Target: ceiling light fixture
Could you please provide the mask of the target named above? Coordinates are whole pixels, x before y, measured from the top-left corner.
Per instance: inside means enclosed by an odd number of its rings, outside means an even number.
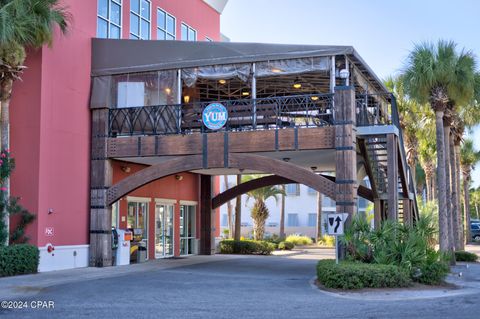
[[[294,82],[293,84],[293,88],[298,89],[299,89],[303,86],[302,85],[299,78],[297,77]]]
[[[317,96],[311,96],[311,100],[314,101],[316,101],[320,98]]]
[[[226,80],[225,79],[221,79],[217,82],[220,82],[218,83],[222,85],[226,84]]]

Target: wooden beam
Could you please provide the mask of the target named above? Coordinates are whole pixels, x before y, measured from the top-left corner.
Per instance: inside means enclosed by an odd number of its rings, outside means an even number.
[[[393,134],[387,134],[387,153],[388,155],[387,160],[388,166],[387,170],[388,186],[388,201],[387,199],[388,207],[388,211],[387,213],[388,219],[396,221],[398,218],[398,157],[397,136]]]
[[[215,253],[214,241],[213,212],[211,204],[212,193],[212,176],[206,175],[201,175],[200,178],[200,224],[201,233],[200,236],[200,254],[205,255],[211,255]]]
[[[219,207],[229,201],[252,190],[254,190],[262,187],[278,185],[285,184],[293,184],[297,182],[287,178],[275,175],[268,175],[242,183],[238,185],[228,189],[222,193],[215,196],[212,200],[212,209],[215,209]],[[371,190],[361,184],[358,189],[358,195],[361,197],[373,202],[373,194]],[[331,181],[335,183],[335,177],[326,175],[320,175]]]

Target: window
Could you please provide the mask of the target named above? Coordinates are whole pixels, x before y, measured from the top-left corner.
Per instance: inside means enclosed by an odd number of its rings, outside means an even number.
[[[197,31],[192,28],[186,24],[184,23],[182,23],[181,28],[181,39],[185,41],[196,41],[197,37]]]
[[[289,196],[299,196],[300,194],[300,185],[298,184],[287,184],[286,187],[286,195]]]
[[[227,227],[228,225],[228,215],[226,214],[222,214],[221,225],[223,227]]]
[[[159,8],[157,11],[157,40],[175,40],[176,36],[176,19],[165,11]]]
[[[310,187],[308,187],[308,194],[311,195],[316,195],[317,193],[318,192],[314,189]]]
[[[334,201],[328,197],[327,196],[323,196],[322,201],[322,206],[325,207],[335,207],[336,205]]]
[[[180,208],[180,255],[188,255],[196,253],[195,250],[196,226],[196,206],[188,205],[181,205]]]
[[[315,213],[309,213],[308,216],[308,226],[311,227],[315,227],[317,222],[317,214]]]
[[[290,227],[295,227],[299,226],[298,214],[294,213],[292,214],[288,214],[287,217],[287,226]]]
[[[98,0],[97,11],[97,38],[110,38],[117,39],[121,38],[121,15],[122,11],[121,6],[121,0]]]
[[[278,227],[278,223],[276,222],[268,222],[266,226],[269,227]]]
[[[366,199],[362,198],[358,198],[358,208],[361,209],[366,209],[367,205],[367,203]]]
[[[112,206],[112,227],[119,228],[119,203],[117,200]]]
[[[146,40],[150,39],[150,2],[146,0],[130,0],[130,6],[131,10],[130,15],[130,39],[141,39]]]

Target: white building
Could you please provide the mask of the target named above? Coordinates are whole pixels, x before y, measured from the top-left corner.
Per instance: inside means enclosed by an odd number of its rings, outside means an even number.
[[[316,232],[317,208],[317,192],[313,189],[307,186],[298,184],[287,184],[285,188],[286,189],[285,206],[285,231],[286,235],[293,234],[299,234],[306,235],[313,238]],[[279,234],[281,206],[281,196],[278,196],[278,201],[272,198],[268,199],[266,203],[270,214],[266,222],[266,226],[265,233],[267,237],[273,234]],[[242,195],[242,216],[241,214],[242,236],[247,238],[252,236],[252,232],[253,221],[250,215],[251,209],[254,203],[254,199],[248,199],[247,195]],[[336,212],[335,201],[322,194],[322,217],[324,226],[326,221],[326,214]],[[221,206],[220,211],[220,219],[221,235],[228,231],[228,215],[227,204]],[[363,198],[359,198],[358,203],[358,211],[365,213],[369,202]],[[236,176],[228,176],[229,188],[236,186]],[[222,193],[226,189],[223,176],[220,179],[220,190]],[[235,200],[231,200],[232,214],[232,219],[234,219],[235,211]]]

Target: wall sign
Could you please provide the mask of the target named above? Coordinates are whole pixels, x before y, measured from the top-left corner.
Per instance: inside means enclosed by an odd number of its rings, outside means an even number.
[[[45,230],[45,236],[50,236],[48,237],[54,236],[54,227],[46,227]]]
[[[204,125],[208,128],[212,130],[217,130],[222,128],[226,123],[228,118],[228,114],[227,110],[223,104],[217,103],[211,103],[203,110],[202,117]]]

